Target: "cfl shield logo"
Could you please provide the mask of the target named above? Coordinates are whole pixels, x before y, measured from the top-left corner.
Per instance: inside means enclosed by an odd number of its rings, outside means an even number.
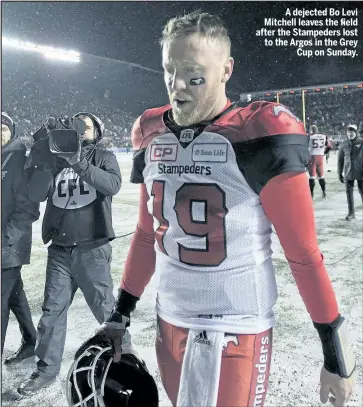
[[[178,146],[177,144],[168,144],[160,145],[154,144],[151,146],[150,155],[150,161],[176,161],[177,156]]]
[[[273,106],[273,112],[274,116],[278,116],[283,112],[287,113],[290,117],[294,119],[299,123],[300,121],[293,113],[284,106],[283,105],[279,105],[277,106]]]
[[[182,130],[180,134],[180,142],[184,142],[185,143],[190,142],[192,141],[194,137],[194,133],[195,133],[193,129],[184,129],[186,130]]]
[[[97,192],[94,187],[79,179],[79,178],[72,168],[66,168],[58,174],[55,180],[55,187],[52,198],[53,205],[62,209],[72,210],[84,207],[94,202],[97,198]]]

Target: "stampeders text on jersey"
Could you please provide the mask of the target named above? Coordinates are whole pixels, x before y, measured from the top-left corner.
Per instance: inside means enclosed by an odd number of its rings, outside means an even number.
[[[158,165],[158,174],[176,174],[180,176],[184,174],[195,174],[206,175],[208,176],[212,174],[212,168],[209,166],[202,166],[194,164],[192,165],[168,165],[160,163]]]

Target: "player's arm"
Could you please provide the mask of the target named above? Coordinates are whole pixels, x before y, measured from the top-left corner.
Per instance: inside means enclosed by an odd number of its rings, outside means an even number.
[[[300,292],[309,313],[313,321],[319,323],[329,323],[335,320],[339,313],[335,295],[318,246],[315,223],[314,212],[307,178],[305,173],[287,172],[272,178],[262,189],[260,195],[261,203],[268,218],[274,226]]]
[[[355,361],[345,335],[346,326],[343,318],[339,313],[337,302],[331,282],[324,264],[323,257],[319,249],[317,240],[313,208],[307,180],[304,173],[285,173],[271,179],[262,190],[260,196],[262,205],[268,217],[274,226],[279,239],[284,251],[301,296],[319,334],[322,343],[324,356],[324,366],[329,372],[337,374],[344,378],[350,377],[355,369]]]
[[[138,118],[133,126],[131,139],[135,152],[133,161],[133,165],[130,182],[141,184],[140,189],[139,217],[137,227],[133,237],[127,258],[117,298],[112,312],[110,316],[102,325],[95,335],[85,342],[76,353],[76,358],[80,356],[90,345],[99,343],[103,341],[110,343],[113,349],[115,363],[121,359],[122,349],[131,348],[130,335],[125,335],[126,330],[130,324],[130,318],[131,312],[135,310],[136,304],[155,271],[155,259],[154,242],[153,219],[149,213],[147,208],[148,196],[146,188],[143,182],[144,156],[145,151],[141,147],[143,138],[140,126],[140,118]]]
[[[140,190],[139,221],[130,246],[117,298],[114,307],[110,316],[101,326],[99,330],[78,349],[75,356],[77,358],[81,356],[89,346],[99,344],[105,341],[112,346],[115,362],[119,361],[123,352],[127,349],[126,354],[133,348],[130,341],[130,335],[125,335],[127,329],[130,325],[131,314],[135,309],[138,301],[146,286],[150,280],[155,270],[155,262],[154,235],[152,219],[151,215],[147,212],[147,193],[145,185],[142,183]]]
[[[259,196],[266,215],[274,226],[302,298],[322,341],[324,357],[324,365],[327,370],[342,377],[349,377],[355,369],[355,361],[350,359],[350,346],[344,342],[343,333],[345,326],[344,319],[340,316],[333,288],[323,261],[323,257],[318,246],[313,205],[305,170],[309,157],[307,136],[301,121],[275,104],[266,103],[254,111],[254,116],[248,123],[247,129],[251,142],[241,146],[240,162],[246,179]]]
[[[155,239],[153,225],[153,216],[149,213],[147,205],[149,197],[143,178],[143,172],[145,165],[144,155],[145,151],[143,144],[144,137],[141,129],[140,121],[141,117],[138,117],[133,126],[131,139],[134,151],[133,164],[130,180],[133,183],[140,185],[139,217],[137,227],[131,243],[124,270],[121,282],[120,291],[124,291],[138,299],[141,295],[149,282],[155,270],[155,251],[154,247]]]
[[[111,319],[113,321],[118,321],[122,316],[128,318],[127,322],[129,325],[130,315],[135,309],[137,303],[155,271],[155,259],[156,255],[154,247],[155,240],[153,226],[153,218],[149,213],[147,207],[148,196],[145,184],[141,184],[140,189],[139,220],[134,234],[131,243],[125,264],[120,286]]]
[[[135,297],[140,297],[155,271],[155,259],[156,255],[154,246],[155,242],[155,237],[153,227],[153,217],[149,213],[147,207],[148,195],[145,184],[141,184],[140,189],[139,219],[135,232],[133,236],[123,272],[120,288]]]
[[[155,271],[155,258],[156,256],[154,246],[155,240],[153,226],[153,216],[148,212],[147,203],[149,198],[143,177],[143,172],[145,165],[144,154],[145,156],[145,149],[143,145],[144,138],[142,133],[139,116],[133,125],[131,139],[134,151],[133,164],[130,180],[133,183],[140,185],[139,217],[136,229],[129,250],[117,298],[115,303],[114,310],[110,318],[111,321],[117,321],[123,318],[127,318],[127,324],[129,324],[130,317],[130,313],[136,308],[136,304]]]

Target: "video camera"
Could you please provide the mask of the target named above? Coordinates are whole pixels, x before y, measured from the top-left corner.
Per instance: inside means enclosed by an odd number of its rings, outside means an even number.
[[[86,129],[86,125],[84,121],[78,118],[74,118],[62,117],[57,119],[50,117],[44,122],[42,126],[33,136],[34,141],[36,142],[41,139],[48,138],[48,143],[49,151],[54,154],[76,154],[79,148],[79,139]]]

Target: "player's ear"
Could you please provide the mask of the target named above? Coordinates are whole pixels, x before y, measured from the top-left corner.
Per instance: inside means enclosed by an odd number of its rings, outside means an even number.
[[[223,68],[223,73],[221,81],[222,83],[226,83],[232,75],[234,63],[234,59],[231,57],[229,57]]]

